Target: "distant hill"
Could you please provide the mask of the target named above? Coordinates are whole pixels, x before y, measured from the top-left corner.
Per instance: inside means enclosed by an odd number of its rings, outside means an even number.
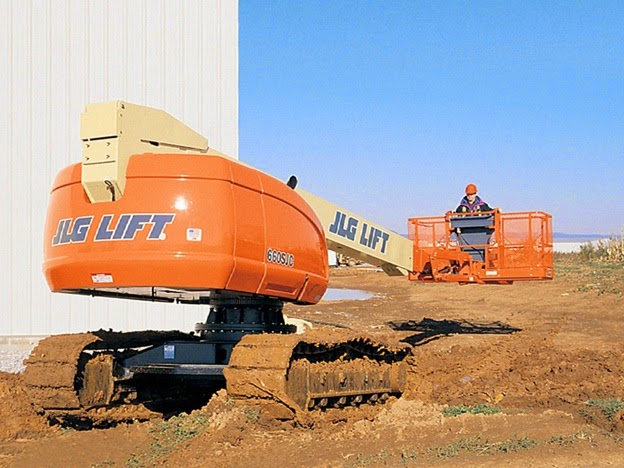
[[[577,242],[582,242],[595,240],[609,238],[609,235],[603,234],[572,234],[568,233],[554,232],[554,240],[558,241]]]

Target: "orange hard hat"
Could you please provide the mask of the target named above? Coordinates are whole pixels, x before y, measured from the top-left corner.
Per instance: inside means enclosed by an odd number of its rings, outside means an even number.
[[[465,192],[467,195],[476,194],[478,190],[475,184],[468,184],[465,189]]]

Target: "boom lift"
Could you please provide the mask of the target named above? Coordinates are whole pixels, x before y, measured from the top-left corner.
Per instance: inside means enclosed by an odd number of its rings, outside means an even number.
[[[53,186],[45,228],[44,274],[52,292],[207,305],[207,321],[196,325],[194,333],[168,332],[96,332],[53,336],[41,341],[28,360],[24,379],[34,400],[52,418],[64,420],[130,419],[138,416],[121,408],[157,409],[168,401],[201,397],[226,384],[231,396],[263,400],[280,417],[291,417],[295,411],[380,400],[403,391],[405,372],[402,361],[410,349],[407,344],[382,341],[353,332],[295,334],[295,327],[284,322],[283,303],[316,304],[328,286],[327,248],[378,266],[389,275],[407,276],[412,282],[509,283],[516,281],[553,279],[550,215],[541,212],[513,213],[488,212],[476,216],[448,214],[442,218],[411,218],[409,239],[298,188],[293,177],[287,184],[210,148],[206,139],[162,111],[119,101],[87,105],[81,120],[83,160],[60,171]]]

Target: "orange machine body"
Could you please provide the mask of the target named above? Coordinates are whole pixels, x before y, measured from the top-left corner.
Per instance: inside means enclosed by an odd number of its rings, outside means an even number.
[[[510,284],[515,281],[550,280],[554,278],[553,259],[553,236],[551,215],[540,211],[503,213],[497,210],[487,212],[471,213],[458,213],[448,212],[445,216],[413,218],[409,219],[409,236],[413,243],[414,271],[409,274],[410,280],[424,282],[447,282],[493,284]]]
[[[89,202],[81,184],[81,164],[69,166],[58,174],[51,195],[45,230],[44,273],[51,290],[87,294],[115,295],[146,300],[169,300],[185,302],[206,302],[211,295],[225,291],[272,297],[299,303],[317,303],[324,294],[328,281],[327,247],[323,229],[315,213],[297,193],[279,180],[227,158],[201,155],[142,154],[131,157],[127,172],[127,185],[123,197],[115,201],[96,203]]]

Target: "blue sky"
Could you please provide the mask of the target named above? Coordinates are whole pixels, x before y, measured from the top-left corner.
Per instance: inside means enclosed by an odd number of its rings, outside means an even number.
[[[475,183],[486,202],[505,211],[543,210],[553,214],[555,230],[570,233],[619,233],[624,227],[624,1],[395,1],[239,0],[240,105],[240,159],[283,180],[296,173],[303,188],[396,231],[405,232],[408,217],[438,215],[456,207],[468,182]]]

